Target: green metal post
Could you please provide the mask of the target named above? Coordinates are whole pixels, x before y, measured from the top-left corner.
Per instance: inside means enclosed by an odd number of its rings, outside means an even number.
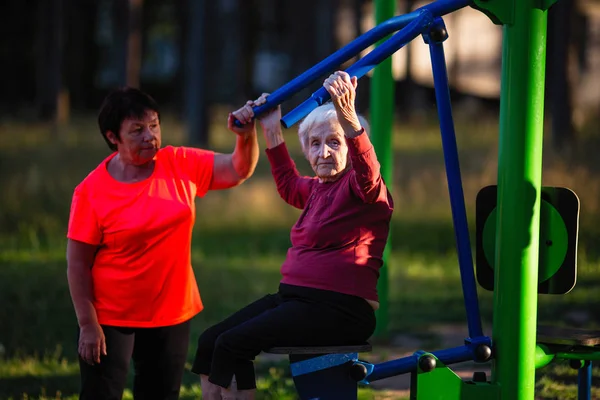
[[[394,110],[394,83],[392,75],[392,61],[390,57],[378,65],[374,70],[373,77],[371,82],[370,103],[371,137],[381,168],[382,176],[391,192],[393,161],[392,130]],[[388,309],[389,297],[388,293],[389,281],[389,260],[391,237],[391,231],[383,256],[383,266],[380,271],[380,277],[378,283],[378,288],[380,307],[377,311],[377,325],[375,336],[382,337],[387,333],[389,316]],[[395,12],[395,0],[375,0],[375,17],[377,25],[394,16]]]
[[[512,22],[504,25],[500,119],[498,174],[498,203],[494,307],[493,340],[496,355],[492,368],[492,381],[501,385],[501,400],[534,400],[535,376],[538,267],[543,130],[547,11],[537,8],[543,3],[538,0],[511,0],[503,2],[512,9]]]

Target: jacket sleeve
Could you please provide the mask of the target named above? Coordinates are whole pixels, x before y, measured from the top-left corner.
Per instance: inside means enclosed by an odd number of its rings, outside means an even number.
[[[285,143],[283,143],[275,147],[265,151],[271,166],[272,174],[276,184],[279,195],[289,204],[300,209],[304,209],[315,182],[315,178],[300,176],[294,162],[290,156]]]

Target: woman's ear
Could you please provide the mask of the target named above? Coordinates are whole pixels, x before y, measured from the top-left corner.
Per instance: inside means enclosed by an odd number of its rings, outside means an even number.
[[[106,136],[110,142],[116,146],[119,141],[118,140],[115,134],[111,131],[107,131]]]

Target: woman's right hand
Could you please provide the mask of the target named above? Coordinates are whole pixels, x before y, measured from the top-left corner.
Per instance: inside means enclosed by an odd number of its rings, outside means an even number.
[[[281,108],[278,104],[278,106],[264,112],[258,119],[260,122],[262,127],[265,131],[273,129],[273,128],[280,129],[281,112]],[[265,104],[270,93],[263,93],[259,98],[254,101],[254,105],[259,106]]]
[[[105,337],[101,326],[96,322],[80,326],[80,333],[78,347],[78,352],[81,358],[88,364],[93,365],[94,363],[99,364],[101,355],[107,356],[107,354]]]
[[[228,129],[237,134],[243,136],[247,136],[255,132],[255,124],[253,120],[254,116],[253,110],[252,106],[254,105],[253,101],[249,100],[246,104],[237,110],[230,113],[228,117]],[[238,127],[235,123],[235,120],[239,121],[242,125]]]
[[[257,118],[261,125],[266,142],[268,148],[273,148],[284,142],[280,121],[281,119],[281,107],[278,106],[271,109],[267,110]],[[247,121],[251,120],[254,116],[254,112],[252,108],[265,104],[269,95],[268,93],[263,93],[260,97],[253,101],[252,100],[248,101],[242,109],[238,110],[243,114],[242,116]]]

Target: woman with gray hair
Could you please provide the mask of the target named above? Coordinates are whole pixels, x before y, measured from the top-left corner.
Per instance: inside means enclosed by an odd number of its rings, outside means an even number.
[[[268,157],[279,195],[289,204],[303,211],[291,231],[291,245],[281,269],[282,277],[277,293],[267,295],[206,330],[200,335],[192,372],[200,375],[204,399],[253,399],[256,388],[253,361],[260,352],[273,347],[347,345],[364,343],[374,332],[376,323],[374,311],[378,306],[377,283],[393,208],[392,198],[381,176],[376,154],[367,134],[368,123],[354,110],[357,79],[340,70],[324,81],[323,85],[331,95],[332,103],[319,107],[309,114],[299,126],[299,136],[303,151],[316,176],[312,177],[300,176],[286,148],[280,125],[281,112],[279,107],[258,118],[266,140]],[[267,93],[233,113],[242,124],[251,123],[254,115],[251,107],[265,104]]]

